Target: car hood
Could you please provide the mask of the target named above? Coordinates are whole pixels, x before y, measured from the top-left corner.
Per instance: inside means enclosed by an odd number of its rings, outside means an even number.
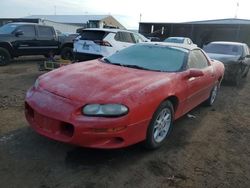
[[[223,62],[225,64],[233,63],[238,61],[239,60],[241,56],[239,55],[231,55],[221,54],[211,53],[207,53],[208,56],[212,59],[213,59]]]
[[[121,102],[127,97],[129,97],[137,92],[141,91],[145,92],[145,90],[149,91],[154,88],[159,86],[161,84],[165,84],[175,78],[176,73],[168,73],[149,71],[142,70],[124,67],[113,65],[106,63],[102,63],[98,60],[84,62],[66,66],[56,70],[48,73],[40,77],[39,80],[40,87],[50,92],[63,97],[70,99],[77,100],[83,102],[114,102],[118,101]]]
[[[0,32],[0,38],[5,37],[13,36],[10,34],[1,34]]]

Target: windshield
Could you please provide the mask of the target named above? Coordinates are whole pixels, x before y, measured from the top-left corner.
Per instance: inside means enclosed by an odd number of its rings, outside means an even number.
[[[0,28],[0,34],[10,34],[16,29],[17,25],[13,24],[7,24],[1,27]]]
[[[164,42],[177,43],[183,43],[184,42],[184,38],[168,38],[164,40]]]
[[[203,48],[205,52],[210,53],[220,54],[231,55],[242,55],[243,47],[239,45],[225,44],[211,43],[207,45]]]
[[[114,54],[106,58],[106,62],[107,61],[112,64],[115,64],[134,68],[138,68],[147,70],[167,72],[172,72],[179,71],[182,67],[188,53],[188,50],[176,47],[166,46],[153,45],[147,44],[137,44],[139,45],[134,45],[121,51]]]

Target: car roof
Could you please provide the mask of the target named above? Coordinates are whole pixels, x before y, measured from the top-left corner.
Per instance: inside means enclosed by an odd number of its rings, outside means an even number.
[[[166,39],[185,39],[185,37],[169,37]]]
[[[11,23],[7,23],[9,24],[22,25],[40,25],[36,23],[24,22],[9,22]]]
[[[210,42],[210,44],[220,44],[233,45],[247,45],[244,43],[236,42],[222,41],[212,41],[214,42]]]
[[[158,45],[162,46],[166,46],[177,47],[189,50],[190,51],[196,49],[200,49],[200,48],[196,46],[198,45],[189,45],[180,43],[176,43],[162,42],[147,42],[144,44]]]
[[[101,31],[111,32],[116,33],[120,31],[121,32],[126,32],[135,33],[135,32],[127,30],[119,29],[115,29],[101,28],[87,28],[83,29],[83,31],[86,30]]]

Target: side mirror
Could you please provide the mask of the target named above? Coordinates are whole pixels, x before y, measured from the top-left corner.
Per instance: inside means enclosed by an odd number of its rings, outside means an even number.
[[[22,30],[17,30],[15,33],[16,38],[17,37],[24,34]]]
[[[195,77],[199,77],[204,76],[204,74],[201,70],[197,69],[190,69],[188,75],[187,76],[188,78]]]

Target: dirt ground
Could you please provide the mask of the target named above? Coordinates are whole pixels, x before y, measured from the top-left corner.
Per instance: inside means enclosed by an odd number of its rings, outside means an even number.
[[[37,70],[36,59],[25,59],[20,62],[16,62],[4,67],[0,67],[0,187],[6,188],[28,187],[50,188],[54,187],[65,188],[126,187],[180,187],[191,188],[196,187],[229,188],[246,188],[250,186],[250,75],[239,88],[222,85],[217,101],[213,107],[200,106],[189,112],[197,118],[190,118],[186,116],[176,121],[173,132],[164,146],[158,150],[152,151],[147,151],[139,144],[125,149],[113,150],[98,150],[81,148],[60,143],[40,136],[30,129],[24,117],[23,103],[26,90],[30,87],[41,73]]]

